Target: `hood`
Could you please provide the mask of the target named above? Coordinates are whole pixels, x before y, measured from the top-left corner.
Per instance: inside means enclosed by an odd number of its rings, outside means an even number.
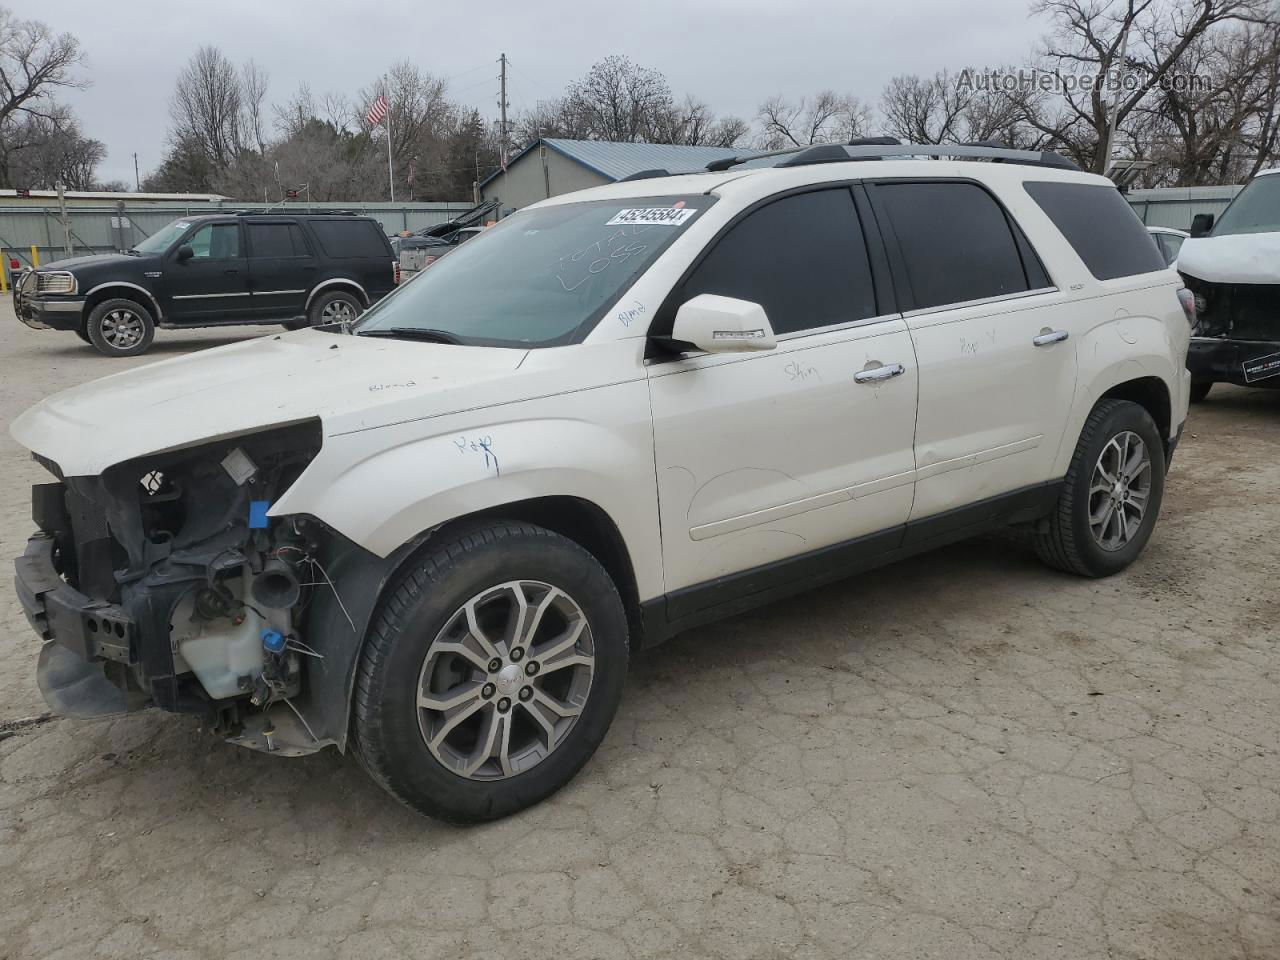
[[[1176,266],[1179,272],[1212,283],[1255,284],[1280,284],[1280,233],[1249,233],[1187,239],[1179,250]]]
[[[319,417],[326,436],[450,411],[475,401],[465,399],[478,385],[512,374],[524,358],[526,350],[447,345],[333,334],[304,330],[233,344],[143,366],[66,390],[43,400],[17,418],[9,431],[22,446],[55,462],[67,476],[95,476],[111,465],[142,455],[194,445],[224,437]]]
[[[140,258],[131,255],[114,253],[81,256],[63,259],[41,264],[36,271],[59,270],[73,271],[79,268],[94,267],[115,264],[127,264],[136,265]]]

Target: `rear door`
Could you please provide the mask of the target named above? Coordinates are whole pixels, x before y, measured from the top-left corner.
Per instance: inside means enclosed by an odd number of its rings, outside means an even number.
[[[243,322],[251,316],[251,301],[241,222],[230,219],[199,224],[167,257],[163,272],[162,296],[166,299],[165,308],[166,319],[172,323],[201,325],[222,322]],[[177,248],[188,244],[195,255],[185,260],[177,259]]]
[[[649,371],[668,613],[673,619],[777,585],[823,574],[855,558],[893,548],[899,543],[911,504],[913,480],[912,438],[916,411],[916,366],[905,322],[877,292],[874,262],[885,263],[877,240],[867,243],[850,187],[824,188],[770,200],[723,232],[664,306],[663,315],[702,292],[730,296],[762,304],[779,340],[775,350],[765,353],[694,355],[650,362]],[[658,316],[653,333],[670,332],[670,316]]]
[[[318,260],[303,231],[296,221],[282,219],[267,221],[252,220],[245,223],[248,245],[249,267],[254,317],[261,320],[285,320],[303,315],[307,295],[317,276]]]
[[[885,180],[867,186],[890,247],[919,367],[919,404],[915,442],[917,485],[911,520],[923,520],[1020,490],[1033,498],[1035,486],[1049,481],[1074,394],[1076,375],[1075,339],[1069,336],[1079,321],[1079,304],[1068,304],[1052,284],[1032,246],[995,197],[976,181]],[[946,534],[939,524],[913,524],[912,538]],[[960,526],[974,519],[962,512],[951,516]]]
[[[375,222],[366,218],[318,217],[307,221],[318,243],[322,257],[320,275],[321,281],[342,278],[354,280],[365,292],[370,303],[394,289],[395,259],[387,239]]]

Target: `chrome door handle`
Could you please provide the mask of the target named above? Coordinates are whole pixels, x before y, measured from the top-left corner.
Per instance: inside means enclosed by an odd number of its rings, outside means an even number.
[[[876,383],[885,381],[905,373],[905,366],[896,363],[859,371],[853,375],[856,383]]]
[[[1033,338],[1033,344],[1037,347],[1049,345],[1067,340],[1069,336],[1068,331],[1061,330],[1051,332],[1039,335]]]

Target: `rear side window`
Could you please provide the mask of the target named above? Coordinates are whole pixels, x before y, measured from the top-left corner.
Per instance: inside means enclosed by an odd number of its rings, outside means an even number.
[[[1128,204],[1113,186],[1059,182],[1025,182],[1025,189],[1060,231],[1096,279],[1105,280],[1162,270],[1166,266],[1156,243]]]
[[[974,184],[960,182],[876,183],[872,194],[891,222],[905,264],[916,310],[1020,293],[1033,288],[1023,264],[1023,252],[1002,208],[987,191]],[[1045,286],[1042,270],[1027,244],[1025,254],[1034,263],[1035,287]]]
[[[284,223],[251,223],[247,225],[251,255],[260,258],[290,258],[310,255],[300,228],[296,224]]]
[[[332,258],[390,258],[386,240],[374,223],[366,220],[311,220],[311,225],[326,255]]]
[[[776,333],[783,334],[868,318],[876,314],[874,291],[866,247],[850,190],[843,188],[809,192],[779,199],[748,214],[719,240],[683,286],[681,301],[706,293],[738,298],[762,305]]]

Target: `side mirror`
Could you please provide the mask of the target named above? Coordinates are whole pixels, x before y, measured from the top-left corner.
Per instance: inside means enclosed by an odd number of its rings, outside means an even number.
[[[1210,232],[1215,221],[1215,216],[1211,213],[1201,213],[1194,216],[1192,222],[1190,233],[1192,238],[1197,238],[1206,236]]]
[[[771,350],[776,347],[776,338],[763,307],[759,304],[739,299],[710,294],[700,294],[679,307],[674,320],[672,339],[690,344],[700,350],[710,353],[750,352]]]
[[[177,250],[175,255],[177,262],[183,262],[194,257],[194,251],[190,244],[182,244]]]

